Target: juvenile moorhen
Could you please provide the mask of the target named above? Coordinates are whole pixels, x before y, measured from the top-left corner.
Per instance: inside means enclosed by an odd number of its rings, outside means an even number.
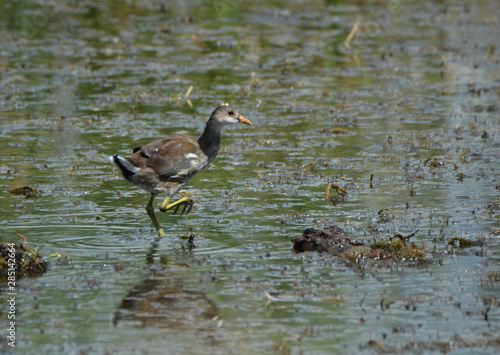
[[[175,202],[169,204],[169,200],[198,173],[208,166],[218,154],[221,144],[221,131],[224,126],[235,123],[240,123],[252,125],[251,121],[238,114],[239,113],[226,104],[217,107],[212,113],[202,134],[198,137],[175,135],[148,144],[140,148],[136,148],[131,156],[127,157],[116,155],[109,157],[121,171],[125,178],[133,184],[142,189],[150,192],[151,196],[147,204],[146,209],[160,237],[166,236],[164,232],[160,226],[154,212],[153,202],[155,197],[162,194],[167,196],[160,206],[160,211],[164,212],[180,205],[184,206],[182,213],[189,213],[193,204],[192,198],[186,195]]]

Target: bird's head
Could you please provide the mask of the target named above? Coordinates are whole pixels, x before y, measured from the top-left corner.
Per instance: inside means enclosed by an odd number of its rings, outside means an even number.
[[[217,107],[213,112],[210,118],[211,120],[215,120],[218,123],[223,126],[234,123],[241,123],[249,125],[253,125],[251,121],[247,119],[242,116],[235,110],[228,105],[224,104]]]

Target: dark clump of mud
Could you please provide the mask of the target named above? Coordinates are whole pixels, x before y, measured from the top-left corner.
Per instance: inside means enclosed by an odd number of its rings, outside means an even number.
[[[432,262],[429,256],[429,252],[413,243],[408,242],[413,233],[406,237],[397,234],[386,241],[377,241],[370,245],[358,241],[348,236],[344,230],[334,224],[320,231],[313,228],[306,229],[301,237],[292,239],[293,247],[293,251],[297,253],[313,251],[335,255],[339,257],[341,261],[345,262],[349,265],[358,265],[362,262],[395,262],[400,265],[405,266],[415,266]]]
[[[26,245],[11,243],[0,243],[0,251],[1,255],[0,262],[0,282],[11,280],[7,277],[12,275],[12,271],[15,271],[15,279],[17,280],[25,276],[32,277],[41,275],[47,271],[48,265],[42,256],[32,249],[25,246]]]
[[[313,228],[306,229],[301,237],[292,239],[293,246],[293,250],[298,253],[307,251],[328,252],[333,254],[340,253],[349,249],[354,245],[357,246],[362,246],[364,243],[359,242],[348,236],[344,230],[335,225],[327,227],[320,231]]]
[[[41,196],[43,192],[34,188],[30,186],[21,186],[23,187],[18,187],[10,189],[9,193],[16,196],[23,196],[27,198],[31,198]]]

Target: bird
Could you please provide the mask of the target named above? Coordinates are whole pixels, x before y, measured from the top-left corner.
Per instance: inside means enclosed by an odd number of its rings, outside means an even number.
[[[208,120],[202,134],[197,137],[193,136],[175,135],[158,140],[133,150],[133,154],[128,157],[117,155],[110,156],[110,160],[116,165],[127,180],[139,188],[150,193],[150,197],[146,206],[146,210],[160,238],[166,236],[156,217],[154,210],[154,199],[160,195],[167,195],[158,209],[163,213],[175,207],[174,215],[180,206],[184,206],[181,214],[189,213],[194,203],[193,198],[184,193],[176,202],[169,203],[171,198],[180,190],[197,174],[204,169],[216,158],[221,146],[221,134],[222,128],[231,124],[238,123],[253,125],[251,121],[242,116],[227,104],[222,104],[215,108]]]

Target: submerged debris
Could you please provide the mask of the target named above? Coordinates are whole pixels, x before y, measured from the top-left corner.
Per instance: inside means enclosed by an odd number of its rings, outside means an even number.
[[[297,253],[310,251],[323,252],[338,256],[342,261],[346,262],[350,265],[356,265],[363,261],[382,261],[382,260],[399,262],[406,266],[411,266],[429,263],[428,252],[423,248],[418,246],[414,243],[407,243],[415,233],[405,236],[397,234],[385,241],[377,241],[368,246],[349,237],[345,231],[336,225],[332,225],[320,231],[313,228],[306,229],[301,237],[292,239],[293,247],[293,251]]]
[[[500,283],[500,271],[491,271],[486,273],[482,278],[481,276],[481,281],[480,283],[481,287],[494,287],[499,285]]]
[[[378,212],[379,219],[379,223],[386,223],[391,220],[396,218],[396,215],[394,211],[390,208],[384,208],[379,211]]]
[[[47,263],[40,254],[25,245],[12,243],[4,243],[0,242],[0,250],[1,254],[0,263],[0,282],[6,281],[8,279],[9,271],[15,270],[15,279],[18,280],[24,276],[32,277],[41,275],[46,272],[48,267]]]
[[[484,240],[476,240],[476,241],[458,237],[456,237],[449,240],[448,244],[458,248],[467,248],[477,246],[482,246],[485,244]]]
[[[453,170],[457,170],[458,168],[457,164],[454,163],[448,160],[444,159],[431,158],[426,160],[425,159],[424,166],[430,165],[428,166],[435,168],[440,168],[446,166],[446,164],[452,165],[453,166]]]

